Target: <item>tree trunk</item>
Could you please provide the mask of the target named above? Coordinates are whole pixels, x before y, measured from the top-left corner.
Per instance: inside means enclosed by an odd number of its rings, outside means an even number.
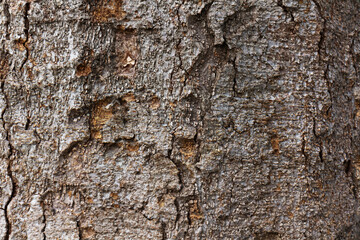
[[[1,0],[0,94],[0,178],[0,240],[71,239],[360,239],[359,195],[360,191],[360,81],[359,77],[360,61],[360,2],[356,0],[135,0]]]

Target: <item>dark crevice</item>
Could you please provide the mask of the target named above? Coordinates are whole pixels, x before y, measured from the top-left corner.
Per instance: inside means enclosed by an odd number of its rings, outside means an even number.
[[[180,185],[179,193],[183,188],[184,186],[183,178],[182,175],[181,164],[174,160],[172,156],[172,152],[174,148],[175,140],[175,136],[173,132],[172,136],[171,145],[171,149],[168,150],[168,156],[167,156],[172,163],[174,164],[178,171],[178,177]]]
[[[296,22],[294,20],[293,11],[295,10],[289,7],[284,6],[283,2],[282,0],[278,0],[277,3],[278,6],[282,8],[285,14],[285,15],[289,15],[291,19],[292,22]]]
[[[82,237],[82,233],[80,224],[80,220],[78,219],[76,220],[76,224],[78,231],[78,236],[79,240],[80,240],[84,239]]]
[[[344,166],[345,172],[348,176],[349,175],[351,168],[351,160],[348,160],[344,162]]]
[[[41,230],[41,232],[43,236],[43,240],[46,240],[46,232],[45,234],[46,226],[46,222],[47,224],[46,219],[45,208],[45,204],[43,200],[41,200],[40,203],[40,205],[42,209],[42,222],[44,226],[43,227]],[[46,196],[45,194],[44,197]]]
[[[234,95],[234,97],[236,97],[238,92],[237,91],[236,89],[237,83],[236,79],[237,77],[236,62],[236,58],[234,58],[234,60],[232,62],[233,67],[234,71],[233,84],[232,88]]]
[[[318,14],[323,21],[323,25],[321,30],[320,33],[320,38],[318,44],[318,50],[319,62],[321,59],[321,55],[322,57],[321,51],[323,47],[325,39],[326,26],[327,22],[326,19],[323,15],[322,10],[320,5],[317,1],[313,0],[312,0],[313,2],[316,6],[318,13]]]
[[[357,183],[358,181],[356,175],[356,170],[354,166],[353,167],[353,162],[350,160],[348,160],[344,162],[344,170],[346,175],[351,178],[352,182],[351,184],[351,188],[354,198],[355,199],[357,200],[358,199],[357,190],[358,185]]]
[[[11,16],[9,10],[9,5],[6,3],[4,3],[4,14],[6,17],[5,25],[6,31],[6,39],[9,40],[10,38],[9,26],[11,21]]]
[[[45,234],[46,226],[46,217],[44,211],[43,213],[43,219],[42,224],[43,222],[44,226],[41,231],[43,235],[43,240],[46,240],[46,232]]]
[[[305,163],[307,166],[309,159],[308,155],[305,150],[306,145],[305,136],[303,133],[302,139],[301,152],[304,157]]]
[[[319,157],[321,162],[324,162],[323,150],[323,146],[322,142],[320,142],[319,151]]]
[[[30,118],[27,118],[27,120],[25,126],[25,130],[28,130],[30,125]]]
[[[191,211],[189,209],[187,212],[187,218],[189,227],[190,226],[192,225],[191,215]]]
[[[316,137],[314,138],[319,138],[319,137],[316,132],[316,120],[317,119],[313,118],[313,127],[312,131],[313,129],[313,135]]]
[[[328,89],[328,92],[330,97],[330,101],[332,101],[332,96],[330,86],[331,88],[330,81],[328,78],[329,66],[329,60],[325,61],[325,57],[322,53],[322,49],[326,47],[324,45],[325,41],[325,37],[327,29],[326,26],[327,26],[327,22],[325,17],[323,15],[322,10],[320,5],[317,1],[313,0],[313,2],[316,6],[318,13],[318,14],[323,21],[323,25],[321,30],[319,34],[320,36],[320,38],[318,44],[318,50],[319,64],[326,64],[326,67],[324,72],[324,76],[323,76],[326,81]],[[329,110],[331,108],[330,106]]]
[[[26,62],[28,61],[29,55],[28,40],[29,42],[29,26],[28,13],[30,9],[30,4],[28,1],[26,4],[25,2],[24,15],[24,25],[25,41],[22,42],[23,45],[26,51],[26,55],[24,60],[20,68],[20,70],[21,72]]]
[[[161,222],[161,227],[160,231],[161,229],[162,240],[166,240],[167,239],[166,236],[166,224],[163,222]]]
[[[324,162],[323,152],[322,148],[323,150],[323,145],[321,136],[316,133],[316,120],[317,119],[313,118],[313,134],[315,138],[316,143],[317,142],[319,149],[318,155],[321,162]]]
[[[10,179],[11,183],[11,193],[8,199],[5,203],[4,208],[4,213],[6,225],[6,233],[4,239],[5,240],[9,240],[11,232],[12,232],[12,225],[9,219],[9,206],[14,197],[16,196],[17,188],[16,182],[12,172],[12,168],[13,156],[14,149],[11,143],[10,138],[10,134],[8,129],[6,125],[6,122],[4,117],[6,112],[9,107],[9,101],[7,96],[5,92],[5,84],[3,81],[1,84],[1,90],[4,97],[6,103],[5,108],[2,113],[1,116],[3,122],[3,126],[2,126],[5,131],[6,135],[6,140],[8,143],[9,152],[7,157],[8,161],[7,170],[7,174]]]
[[[180,207],[179,200],[177,197],[174,201],[174,206],[175,204],[177,214],[176,215],[175,224],[174,222],[175,228],[179,220],[181,215],[180,212]]]

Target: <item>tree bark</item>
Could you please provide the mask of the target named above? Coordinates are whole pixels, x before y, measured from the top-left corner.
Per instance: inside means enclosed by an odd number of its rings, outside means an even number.
[[[139,0],[1,0],[0,94],[0,240],[43,239],[331,239],[360,239],[359,195],[360,191],[360,81],[359,77],[360,49],[360,2],[356,0]]]

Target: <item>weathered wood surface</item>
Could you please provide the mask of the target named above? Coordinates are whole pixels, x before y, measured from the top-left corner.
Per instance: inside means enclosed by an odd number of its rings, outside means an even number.
[[[194,0],[1,0],[0,5],[1,15],[0,77],[1,81],[0,102],[1,123],[0,128],[0,240],[43,239],[308,239],[360,239],[359,213],[360,143],[359,129],[360,117],[360,84],[359,77],[360,45],[360,2],[356,0],[214,0],[210,1]]]

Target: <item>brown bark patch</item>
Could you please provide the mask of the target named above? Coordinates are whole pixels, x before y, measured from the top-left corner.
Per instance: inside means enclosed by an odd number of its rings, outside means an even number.
[[[141,146],[137,143],[131,143],[126,145],[126,150],[129,152],[138,152],[138,151],[140,147]]]
[[[160,99],[158,97],[154,96],[151,100],[150,107],[151,109],[155,110],[159,108],[160,104]]]
[[[93,199],[91,197],[87,197],[86,200],[87,203],[92,204],[94,203]]]
[[[93,18],[95,22],[107,22],[110,20],[122,20],[126,16],[126,12],[123,9],[123,1],[121,0],[102,0],[97,2],[93,9],[92,14]]]
[[[128,93],[126,94],[122,97],[122,101],[123,100],[127,102],[132,102],[136,100],[135,95],[132,93]]]
[[[89,64],[85,63],[83,63],[79,64],[76,68],[76,76],[81,77],[81,76],[85,76],[89,75],[92,71],[91,66]]]
[[[112,107],[109,107],[112,101],[111,98],[107,98],[99,101],[94,104],[91,116],[91,136],[95,139],[102,139],[101,129],[113,116]]]
[[[280,140],[277,134],[276,135],[276,131],[273,132],[275,133],[271,136],[270,141],[273,151],[273,155],[274,154],[278,155],[280,152]]]
[[[189,211],[190,211],[189,215],[191,222],[198,221],[198,220],[202,220],[204,217],[204,216],[200,208],[199,209],[198,201],[196,200],[190,202],[190,207]]]
[[[5,79],[8,73],[9,69],[8,61],[6,57],[3,56],[3,54],[0,54],[0,80],[1,80]]]
[[[87,228],[83,228],[81,233],[82,233],[81,235],[83,239],[88,239],[93,237],[96,233],[94,229],[90,227],[85,227]]]
[[[180,148],[180,152],[185,158],[189,158],[195,155],[196,148],[195,143],[195,141],[191,139],[187,139],[183,138],[179,141]]]
[[[113,200],[117,200],[119,197],[117,193],[111,193],[110,196]]]

